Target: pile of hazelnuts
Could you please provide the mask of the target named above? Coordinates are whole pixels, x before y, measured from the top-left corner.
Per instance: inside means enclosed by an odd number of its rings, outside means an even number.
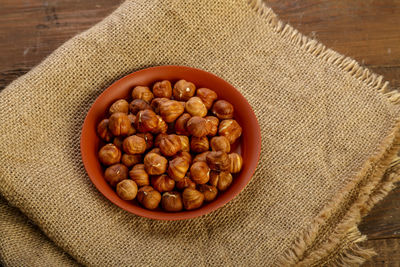
[[[172,86],[169,80],[155,82],[151,90],[148,86],[138,86],[134,87],[131,94],[133,100],[129,103],[126,99],[120,99],[114,102],[109,109],[109,117],[101,121],[96,128],[99,136],[105,143],[98,152],[99,159],[105,168],[104,175],[105,180],[115,189],[119,197],[125,200],[136,200],[147,209],[153,210],[159,207],[168,212],[177,212],[183,209],[192,210],[201,207],[203,203],[213,201],[217,196],[219,191],[224,191],[230,186],[233,180],[232,174],[241,172],[243,161],[241,156],[237,153],[231,153],[231,147],[238,140],[242,133],[242,127],[233,119],[234,107],[230,103],[224,100],[219,100],[216,92],[207,88],[200,88],[196,90],[196,85],[185,80],[179,80]]]

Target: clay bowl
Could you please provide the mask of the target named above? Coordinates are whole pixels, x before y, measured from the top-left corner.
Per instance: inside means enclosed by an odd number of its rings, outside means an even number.
[[[84,122],[81,134],[81,154],[83,162],[89,177],[98,190],[107,198],[116,205],[125,210],[134,214],[152,219],[167,220],[178,220],[194,218],[211,212],[221,207],[231,200],[243,190],[248,182],[250,181],[258,163],[261,147],[261,141],[260,128],[255,115],[251,107],[244,97],[230,84],[218,77],[208,72],[198,69],[182,66],[159,66],[145,69],[132,73],[117,81],[110,86],[95,100],[88,113]],[[172,83],[180,79],[184,79],[193,82],[198,88],[203,87],[209,88],[217,92],[219,99],[225,99],[234,105],[235,109],[234,117],[242,127],[243,131],[241,139],[234,147],[234,151],[241,153],[243,160],[243,168],[241,172],[234,176],[234,181],[227,191],[220,193],[218,197],[213,202],[205,204],[200,208],[196,210],[173,213],[166,212],[160,209],[152,211],[146,209],[142,207],[135,201],[127,201],[120,199],[114,190],[105,180],[103,176],[103,169],[98,159],[97,155],[99,148],[103,144],[96,134],[96,128],[98,123],[106,116],[109,106],[116,100],[122,98],[128,98],[133,87],[139,85],[144,85],[151,86],[155,81],[169,79]]]

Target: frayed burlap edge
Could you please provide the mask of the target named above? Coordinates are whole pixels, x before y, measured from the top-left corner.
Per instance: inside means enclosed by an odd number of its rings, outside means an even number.
[[[307,228],[296,238],[291,249],[287,250],[277,263],[283,266],[306,266],[329,265],[335,266],[352,265],[359,265],[375,255],[375,251],[360,246],[367,238],[360,233],[357,227],[361,220],[375,204],[385,197],[394,187],[394,183],[400,180],[400,162],[397,157],[400,146],[400,122],[396,122],[389,135],[379,147],[377,152],[367,160],[360,172],[355,177],[319,214]],[[383,80],[383,76],[373,73],[368,69],[359,65],[357,61],[333,51],[317,41],[305,36],[289,25],[279,20],[276,14],[261,0],[248,0],[249,4],[258,15],[271,25],[275,32],[290,42],[300,47],[318,58],[322,59],[340,68],[386,97],[392,104],[400,104],[400,92],[396,90],[390,91],[389,82]],[[328,235],[326,230],[324,235],[320,233],[324,232],[323,227],[333,215],[339,213],[340,219],[334,230]],[[348,207],[343,215],[336,210],[342,205]],[[321,237],[326,239],[321,241]]]

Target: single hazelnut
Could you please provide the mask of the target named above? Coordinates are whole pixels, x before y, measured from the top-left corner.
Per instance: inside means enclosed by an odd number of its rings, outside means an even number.
[[[168,129],[168,124],[163,120],[161,116],[157,115],[158,120],[158,124],[157,128],[152,132],[154,133],[166,133]]]
[[[119,99],[113,103],[109,109],[109,113],[111,114],[119,112],[128,114],[129,110],[129,103],[124,99]]]
[[[174,127],[177,134],[184,135],[185,135],[187,136],[191,134],[188,132],[186,127],[187,125],[188,120],[191,118],[190,114],[186,113],[183,113],[175,122],[175,127]]]
[[[192,137],[191,140],[190,147],[191,151],[195,152],[196,153],[201,153],[209,150],[209,142],[206,136],[202,137]]]
[[[135,135],[144,139],[146,143],[146,150],[152,148],[154,143],[154,138],[152,134],[147,132],[148,133],[139,133]]]
[[[206,134],[209,136],[214,136],[216,135],[218,131],[219,119],[216,117],[212,116],[208,116],[204,118],[206,119],[206,125],[208,133]]]
[[[229,101],[222,100],[218,100],[213,104],[212,111],[219,119],[229,119],[233,118],[234,109],[233,105],[228,102]]]
[[[142,110],[151,109],[151,106],[145,101],[141,99],[134,99],[129,105],[129,109],[132,114],[135,115],[140,111]]]
[[[210,177],[209,178],[210,169],[207,164],[208,163],[202,162],[196,162],[195,164],[194,162],[190,168],[190,176],[192,180],[193,181],[197,184],[204,184],[208,182]]]
[[[221,172],[211,171],[209,183],[213,186],[218,187],[216,188],[220,191],[224,191],[231,185],[232,181],[232,175],[228,172]]]
[[[114,187],[118,183],[123,180],[128,178],[128,169],[125,165],[117,163],[108,167],[105,171],[104,176],[105,180],[112,186]]]
[[[190,165],[192,161],[192,157],[190,153],[185,151],[181,151],[177,153],[174,157],[175,158],[180,157],[187,161],[189,164]]]
[[[195,156],[194,160],[193,158],[193,163],[198,162],[207,162],[206,159],[206,157],[210,151],[206,151],[202,153]]]
[[[154,98],[151,103],[151,106],[156,113],[159,114],[159,110],[161,103],[171,100],[167,98]]]
[[[187,188],[183,191],[182,196],[184,207],[187,210],[191,210],[196,209],[202,206],[204,199],[204,195],[199,191],[195,189],[189,188]]]
[[[171,83],[167,80],[162,80],[164,81],[156,82],[153,86],[153,93],[155,97],[160,98],[171,98],[172,94],[172,88]]]
[[[122,150],[123,141],[125,138],[126,137],[118,136],[120,137],[116,137],[113,139],[113,143],[118,149]]]
[[[208,133],[208,131],[206,125],[206,120],[207,119],[196,116],[194,116],[189,119],[187,123],[187,129],[190,134],[196,137],[202,137],[207,135]]]
[[[109,119],[109,125],[108,125],[111,132],[114,136],[127,135],[131,127],[131,124],[127,114],[119,112],[112,114]]]
[[[139,154],[132,155],[128,154],[123,154],[122,157],[122,162],[125,166],[130,167],[131,167],[141,162],[142,160],[142,156]]]
[[[137,198],[138,202],[146,208],[152,210],[156,209],[158,206],[161,200],[161,194],[156,190],[155,190],[150,186],[142,186],[138,191]]]
[[[173,100],[167,100],[169,101],[162,102],[160,103],[159,108],[159,112],[164,121],[168,123],[175,121],[184,111],[184,109],[181,104],[177,101]]]
[[[203,184],[202,185],[198,185],[198,189],[204,196],[204,200],[207,202],[213,201],[216,197],[218,193],[218,191],[216,187],[211,185]]]
[[[189,163],[185,158],[181,157],[177,157],[169,161],[169,165],[167,173],[173,180],[177,181],[182,180],[185,176],[189,168]]]
[[[113,144],[106,144],[99,150],[98,155],[100,161],[105,165],[112,165],[116,163],[119,163],[121,159],[121,151]]]
[[[241,171],[243,163],[243,159],[242,159],[241,155],[240,155],[236,153],[231,153],[228,155],[230,159],[230,165],[229,172],[232,173],[237,173]]]
[[[123,144],[122,144],[124,152],[128,154],[143,154],[146,149],[146,140],[141,137],[134,135],[133,135],[124,139]]]
[[[160,148],[156,147],[152,149],[147,153],[155,153],[161,155],[161,153]]]
[[[157,135],[154,141],[154,145],[155,147],[159,147],[160,144],[162,139],[168,136],[169,135],[165,133],[161,133]]]
[[[238,124],[236,120],[222,120],[219,126],[218,134],[221,136],[225,136],[229,141],[232,144],[240,137],[242,133],[242,129],[240,125]]]
[[[119,182],[116,187],[116,191],[119,197],[125,200],[132,200],[136,197],[138,189],[138,188],[135,182],[129,179],[126,179]]]
[[[160,193],[173,190],[175,186],[175,181],[171,178],[164,174],[163,175],[155,176],[151,177],[151,184],[155,190],[159,191]]]
[[[212,151],[208,153],[206,157],[206,161],[208,165],[212,170],[221,171],[228,171],[230,167],[230,160],[228,154],[222,151]]]
[[[186,112],[193,116],[205,117],[206,116],[208,111],[205,105],[199,97],[192,97],[186,102],[185,106]]]
[[[185,80],[180,80],[174,84],[173,93],[172,91],[174,99],[181,101],[186,101],[195,94],[195,92],[196,88],[194,84]]]
[[[183,205],[182,198],[180,193],[175,191],[171,191],[173,192],[165,192],[162,196],[161,205],[164,210],[171,212],[177,212],[182,210],[183,209]]]
[[[189,142],[189,138],[186,136],[182,135],[178,135],[179,139],[180,137],[181,145],[181,150],[187,152],[191,151],[190,150]]]
[[[141,132],[150,132],[154,131],[158,128],[159,122],[159,118],[158,120],[157,116],[155,112],[151,110],[146,109],[148,110],[142,110],[137,113],[136,120],[136,129]]]
[[[109,121],[108,119],[104,119],[98,124],[97,129],[97,133],[100,138],[109,143],[113,136],[108,126],[109,126]]]
[[[141,99],[149,103],[150,103],[154,96],[149,87],[145,86],[136,86],[132,91],[132,98],[135,99]]]
[[[211,139],[210,143],[212,151],[222,151],[228,153],[230,152],[230,148],[231,149],[229,140],[225,137],[223,136],[216,136],[212,138]]]
[[[140,187],[145,186],[150,184],[149,177],[149,176],[145,170],[145,168],[144,164],[136,164],[129,172],[129,177]]]
[[[159,146],[160,149],[162,154],[166,156],[172,156],[179,152],[181,149],[181,142],[180,138],[176,135],[174,134],[173,134],[166,136],[167,137],[161,139]]]
[[[184,190],[184,189],[189,187],[190,188],[196,189],[196,185],[189,177],[185,176],[182,180],[176,182],[176,188],[180,190]]]
[[[202,100],[208,110],[209,109],[211,108],[213,103],[218,97],[215,91],[211,90],[207,88],[199,88],[196,93],[196,97],[197,96]]]
[[[132,114],[128,114],[128,118],[131,124],[130,129],[129,127],[128,133],[127,135],[129,136],[135,134],[136,132],[136,130],[134,126],[136,121],[136,116]]]
[[[144,163],[146,172],[150,175],[159,175],[165,173],[167,166],[168,160],[164,157],[158,154],[154,153],[147,153],[145,157],[144,158]]]

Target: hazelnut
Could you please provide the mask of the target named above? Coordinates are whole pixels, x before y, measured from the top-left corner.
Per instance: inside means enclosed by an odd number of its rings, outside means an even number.
[[[159,110],[161,103],[168,101],[170,100],[166,98],[154,98],[151,103],[151,106],[156,113],[159,114]]]
[[[191,118],[190,114],[186,113],[183,113],[175,122],[175,127],[174,127],[177,134],[185,135],[187,136],[191,134],[188,132],[186,127],[187,125],[188,120]]]
[[[214,136],[216,137],[211,138],[210,144],[213,151],[222,151],[228,153],[230,152],[230,143],[228,139],[226,137],[222,136]]]
[[[185,190],[184,189],[189,187],[190,188],[196,189],[196,185],[189,177],[185,176],[182,180],[176,182],[176,185],[177,189],[181,190]]]
[[[219,135],[224,136],[228,139],[231,144],[232,144],[240,137],[242,133],[242,129],[240,125],[238,124],[236,120],[224,120],[220,123],[219,128],[219,130],[218,131]]]
[[[151,106],[145,101],[141,99],[134,99],[129,105],[129,109],[132,114],[135,115],[140,111],[142,110],[151,109]]]
[[[119,197],[125,200],[132,200],[136,197],[138,189],[138,188],[135,182],[131,180],[127,179],[126,179],[119,182],[116,187],[116,191]]]
[[[150,153],[155,153],[161,155],[161,152],[159,148],[157,147],[153,148],[153,149],[148,152]]]
[[[167,80],[162,80],[164,81],[156,82],[153,86],[153,93],[155,97],[160,98],[171,98],[172,94],[172,88],[171,83]]]
[[[218,97],[216,93],[214,91],[207,88],[199,88],[196,93],[197,96],[202,100],[208,110],[209,109],[211,108],[213,103]]]
[[[150,103],[154,96],[149,87],[145,86],[136,86],[132,91],[132,98],[135,99],[141,99],[149,103]]]
[[[187,129],[190,134],[196,137],[202,137],[207,135],[208,133],[208,131],[206,125],[206,120],[207,119],[196,116],[190,118],[187,123]]]
[[[210,177],[209,178],[210,169],[207,164],[208,163],[202,162],[194,162],[190,168],[190,174],[192,181],[193,181],[197,184],[204,184],[208,182]]]
[[[159,146],[162,154],[166,156],[172,156],[179,152],[181,149],[181,142],[180,138],[176,135],[174,134],[173,134],[166,136],[167,137],[161,139]]]
[[[186,210],[191,210],[196,209],[202,206],[204,199],[204,195],[199,191],[195,189],[190,188],[186,188],[183,192],[182,195],[183,203]]]
[[[206,161],[209,166],[212,170],[221,171],[228,171],[230,167],[230,160],[228,154],[222,151],[212,151],[208,153],[206,157]]]
[[[142,154],[146,149],[146,140],[141,137],[134,135],[133,135],[124,139],[123,144],[122,144],[124,152],[128,154]]]
[[[193,161],[193,163],[198,162],[206,162],[206,157],[210,151],[205,151],[207,152],[204,152],[200,154],[196,155]]]
[[[240,155],[236,153],[231,153],[228,155],[230,159],[230,165],[229,172],[232,173],[237,173],[241,171],[243,163],[243,159],[242,159],[241,155]]]
[[[122,147],[123,141],[125,138],[121,136],[120,137],[116,137],[113,139],[113,143],[118,149],[122,150]]]
[[[202,185],[198,185],[198,189],[204,196],[204,200],[207,202],[213,201],[216,197],[218,193],[218,191],[216,187],[211,185],[203,184]]]
[[[104,165],[111,165],[120,162],[121,158],[121,152],[115,145],[111,144],[106,144],[100,149],[98,153],[99,159]]]
[[[98,124],[97,129],[97,133],[100,138],[107,142],[109,142],[112,138],[113,137],[111,132],[108,127],[109,123],[109,121],[108,119],[104,119]]]
[[[108,125],[111,132],[114,136],[127,135],[131,127],[131,123],[127,114],[119,112],[112,114],[109,119],[109,125]]]
[[[128,114],[128,118],[131,124],[130,129],[129,127],[128,133],[127,135],[129,136],[134,134],[136,133],[136,129],[135,129],[134,125],[136,121],[136,116],[132,114]]]
[[[150,186],[143,186],[145,187],[141,187],[138,191],[137,198],[138,202],[146,208],[152,210],[156,209],[158,206],[161,200],[161,194]]]
[[[150,184],[149,177],[146,171],[145,172],[145,168],[144,164],[136,164],[129,172],[129,177],[140,187],[145,186]]]
[[[206,119],[206,125],[208,133],[206,134],[209,136],[214,136],[216,135],[218,131],[219,119],[216,117],[212,116],[208,116],[204,118]]]
[[[161,133],[157,135],[155,139],[154,144],[155,147],[159,147],[160,144],[162,139],[168,136],[169,135],[165,133]]]
[[[109,110],[110,115],[111,114],[119,112],[128,114],[129,110],[129,103],[124,99],[120,99],[116,101],[115,101],[111,106]]]
[[[194,84],[185,80],[180,80],[174,84],[173,93],[172,91],[174,99],[181,101],[186,101],[195,94],[195,92],[196,88]]]
[[[189,142],[189,138],[186,136],[182,135],[178,135],[179,139],[180,137],[181,145],[181,150],[183,151],[188,152],[190,151]]]
[[[144,163],[146,172],[150,175],[159,175],[165,173],[167,166],[168,160],[164,157],[158,154],[154,153],[148,153],[144,158]]]
[[[146,109],[148,110],[142,110],[137,113],[136,120],[136,129],[141,132],[150,132],[154,131],[158,128],[159,122],[159,118],[158,120],[157,116],[155,112],[151,110]]]
[[[192,137],[191,140],[190,147],[191,151],[195,152],[196,153],[201,153],[209,150],[209,142],[206,136],[202,137]]]
[[[185,158],[181,157],[177,157],[169,161],[169,165],[168,170],[167,172],[170,177],[176,181],[182,180],[185,176],[189,168],[189,163]]]
[[[205,117],[207,114],[207,108],[199,97],[192,97],[186,102],[185,107],[186,111],[191,115],[194,116]]]
[[[123,154],[122,157],[122,162],[125,166],[130,167],[131,167],[141,162],[142,158],[142,156],[138,154],[133,155],[127,154]]]
[[[178,101],[178,103],[180,103],[185,110],[186,102],[182,101]]]
[[[116,184],[123,180],[128,178],[128,169],[125,165],[121,164],[118,163],[110,166],[105,170],[104,177],[107,182],[112,186],[116,186]]]
[[[219,100],[215,102],[212,108],[212,112],[220,119],[229,119],[233,118],[234,109],[233,105],[228,102],[228,101],[223,100]]]
[[[174,156],[174,158],[180,157],[186,160],[189,164],[190,165],[192,161],[192,157],[191,154],[185,151],[180,151],[179,153]]]
[[[231,185],[232,181],[232,175],[228,172],[220,172],[212,171],[210,175],[210,178],[209,183],[213,186],[217,187],[218,190],[223,191],[225,190]]]
[[[184,108],[178,101],[172,100],[167,100],[169,101],[162,102],[160,103],[159,108],[159,112],[164,121],[168,122],[169,123],[174,121],[184,112]]]
[[[147,132],[148,133],[140,133],[136,135],[136,136],[140,137],[144,139],[146,143],[146,150],[152,148],[153,146],[154,140],[153,142],[154,138],[152,134]]]
[[[155,133],[166,133],[168,129],[168,127],[167,123],[163,120],[161,116],[157,115],[158,120],[158,124],[157,128],[152,132]]]
[[[175,185],[175,181],[171,178],[164,174],[163,175],[155,176],[154,175],[151,179],[151,184],[153,187],[155,189],[161,193],[167,191],[171,191],[174,189]]]
[[[175,212],[180,211],[183,209],[183,205],[182,198],[180,193],[175,191],[171,191],[173,192],[165,192],[162,196],[161,205],[164,210],[171,212]]]

